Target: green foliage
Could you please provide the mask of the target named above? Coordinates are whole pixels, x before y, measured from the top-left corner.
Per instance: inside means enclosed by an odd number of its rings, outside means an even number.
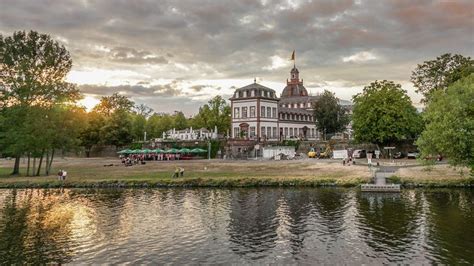
[[[99,103],[99,104],[94,107],[93,111],[100,113],[107,116],[111,116],[115,111],[131,112],[133,107],[134,107],[134,102],[127,98],[126,96],[118,94],[119,93],[115,93],[111,96],[106,96],[102,97]]]
[[[230,106],[226,102],[221,96],[215,96],[206,104],[200,108],[198,114],[193,118],[191,123],[193,127],[198,128],[207,128],[208,130],[212,130],[217,127],[218,132],[222,134],[230,128],[231,120],[230,114],[231,114]]]
[[[451,84],[464,77],[468,76],[472,73],[474,73],[474,61],[470,57],[466,57],[457,54],[453,55],[448,53],[440,56],[434,60],[426,61],[422,64],[417,66],[417,67],[412,73],[411,80],[417,89],[417,92],[423,94],[425,98],[423,102],[429,102],[433,92],[440,90],[444,90]]]
[[[46,153],[52,156],[46,156],[46,173],[48,173],[55,149],[69,149],[75,147],[84,110],[77,108],[73,105],[81,96],[74,85],[66,82],[65,78],[72,66],[72,61],[68,51],[64,47],[47,35],[31,31],[27,33],[20,30],[9,37],[0,36],[0,118],[0,148],[7,154],[16,158],[16,162],[13,171],[14,175],[19,173],[19,157],[24,154],[35,157],[43,157]]]
[[[298,140],[284,140],[282,144],[285,146],[291,146],[295,147],[295,150],[298,150],[300,143],[300,141]]]
[[[183,113],[181,112],[175,112],[173,122],[173,126],[176,130],[180,130],[184,129],[188,127],[188,122]]]
[[[314,114],[316,122],[316,128],[324,134],[332,134],[343,131],[349,122],[349,118],[347,114],[345,109],[339,104],[339,100],[335,96],[335,94],[329,91],[325,90],[323,94],[313,103]]]
[[[437,91],[433,93],[431,101],[427,107],[423,117],[426,124],[426,128],[422,133],[417,143],[421,151],[422,157],[435,155],[439,153],[447,157],[450,163],[454,165],[459,165],[471,167],[471,173],[474,172],[474,73],[469,76],[461,79],[450,86],[444,91]]]
[[[420,116],[416,111],[412,104],[410,99],[404,90],[402,90],[400,85],[390,81],[382,80],[384,81],[376,81],[365,87],[362,93],[358,94],[353,97],[354,105],[352,118],[355,141],[379,144],[395,144],[402,140],[415,138],[421,132],[422,126],[422,121]]]

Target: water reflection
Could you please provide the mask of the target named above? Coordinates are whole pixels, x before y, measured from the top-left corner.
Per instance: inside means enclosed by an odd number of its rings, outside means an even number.
[[[353,189],[303,189],[263,188],[259,189],[186,189],[102,190],[82,189],[60,190],[0,190],[0,264],[37,264],[60,263],[91,264],[107,263],[160,264],[166,263],[219,264],[229,263],[242,264],[296,264],[378,264],[391,263],[442,264],[474,263],[474,228],[474,190],[405,190],[400,194],[365,194]]]
[[[372,252],[367,253],[366,256],[377,258],[386,258],[389,262],[404,261],[411,258],[414,252],[419,251],[414,248],[415,241],[419,238],[417,231],[419,224],[418,219],[422,209],[419,191],[410,191],[399,194],[395,194],[389,193],[385,194],[377,193],[372,194],[362,193],[357,193],[358,227],[361,233],[360,238],[364,240],[368,246],[372,248]]]
[[[71,227],[70,227],[73,215],[72,210],[66,205],[61,204],[62,193],[57,191],[37,190],[30,190],[19,193],[13,189],[3,203],[0,225],[0,258],[3,264],[21,264],[25,263],[30,264],[65,263],[70,261],[73,255],[70,247]]]
[[[274,189],[270,191],[259,189],[242,189],[231,192],[231,205],[230,214],[229,233],[230,241],[234,244],[230,246],[234,252],[240,255],[248,255],[252,258],[257,259],[267,255],[264,252],[274,247],[277,239],[277,230],[279,222],[277,218],[276,211],[278,207],[279,191]]]
[[[429,243],[428,247],[438,261],[444,264],[466,264],[474,262],[474,193],[463,190],[429,190],[424,193],[429,204]]]

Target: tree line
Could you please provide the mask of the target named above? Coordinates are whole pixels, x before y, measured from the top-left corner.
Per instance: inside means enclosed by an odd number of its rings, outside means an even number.
[[[193,117],[186,118],[183,112],[177,111],[171,114],[165,113],[154,113],[152,109],[143,104],[137,105],[126,96],[116,93],[110,96],[106,96],[102,97],[99,103],[86,116],[85,128],[79,133],[80,144],[86,148],[86,152],[90,151],[91,147],[95,145],[114,145],[120,147],[127,146],[131,144],[144,141],[146,131],[146,139],[161,138],[165,132],[171,129],[181,130],[191,127],[195,129],[204,128],[211,130],[217,127],[218,131],[222,134],[226,132],[230,125],[230,108],[224,99],[220,96],[216,96],[200,108],[198,114]]]
[[[201,107],[198,114],[192,118],[186,118],[182,112],[171,114],[158,114],[145,105],[137,105],[127,97],[117,94],[102,97],[99,104],[89,113],[77,103],[83,97],[75,84],[69,83],[65,80],[72,66],[72,59],[66,48],[48,35],[35,32],[17,31],[11,36],[0,36],[0,155],[12,157],[15,161],[12,174],[20,174],[20,158],[24,156],[27,160],[26,176],[37,176],[44,172],[45,176],[49,174],[57,151],[72,151],[84,146],[87,152],[94,144],[124,146],[143,139],[145,130],[150,138],[161,137],[164,132],[172,128],[183,129],[188,127],[213,129],[217,127],[220,133],[226,132],[230,124],[230,108],[222,97],[217,96]]]
[[[359,143],[375,143],[378,147],[389,146],[395,146],[405,141],[411,141],[420,148],[421,158],[433,158],[438,154],[446,156],[451,164],[469,167],[474,175],[474,62],[471,58],[456,54],[454,55],[448,53],[418,65],[412,73],[411,79],[417,92],[423,96],[421,101],[424,105],[424,111],[418,113],[406,91],[402,89],[401,85],[389,80],[377,80],[364,87],[362,92],[353,96],[353,108],[351,116],[338,102],[334,94],[326,90],[313,105],[317,126],[324,134],[342,132],[350,122],[352,126],[355,141]]]

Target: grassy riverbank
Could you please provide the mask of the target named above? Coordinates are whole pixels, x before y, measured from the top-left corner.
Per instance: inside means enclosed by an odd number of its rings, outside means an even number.
[[[60,169],[65,169],[68,173],[68,179],[64,181],[58,181],[55,175],[35,177],[13,176],[9,175],[13,162],[5,160],[0,161],[0,188],[25,187],[240,187],[263,186],[356,186],[370,181],[371,174],[366,166],[359,165],[343,166],[339,161],[325,160],[265,161],[227,161],[215,160],[156,162],[149,162],[145,165],[137,165],[125,168],[116,158],[66,158],[57,160],[54,165],[54,174]],[[467,184],[470,180],[444,167],[439,169],[436,165],[428,176],[424,176],[417,172],[424,171],[413,167],[399,170],[394,180],[403,184],[410,184],[430,186],[458,186]],[[177,166],[185,168],[185,177],[172,178],[174,170]],[[22,161],[22,173],[25,174],[25,166]]]

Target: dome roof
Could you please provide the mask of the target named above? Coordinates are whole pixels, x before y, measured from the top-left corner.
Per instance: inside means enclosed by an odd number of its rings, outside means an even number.
[[[284,89],[281,95],[282,98],[293,97],[304,96],[308,96],[308,93],[305,87],[301,84],[288,84]]]

